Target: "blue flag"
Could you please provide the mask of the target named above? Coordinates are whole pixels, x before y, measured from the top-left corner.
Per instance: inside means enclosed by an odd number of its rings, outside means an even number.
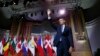
[[[22,46],[23,56],[27,56],[28,52],[28,48],[27,41],[25,39]]]
[[[24,43],[22,47],[23,55],[23,56],[27,56],[27,51],[24,45]]]
[[[40,35],[37,43],[37,45],[38,45],[42,47],[43,47],[42,37]]]

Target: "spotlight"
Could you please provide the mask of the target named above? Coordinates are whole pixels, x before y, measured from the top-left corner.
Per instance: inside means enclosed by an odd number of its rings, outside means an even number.
[[[44,13],[42,10],[41,13],[42,17]]]
[[[64,15],[66,12],[66,10],[64,9],[60,9],[58,13],[61,15]]]
[[[51,19],[50,14],[51,14],[51,10],[49,9],[47,9],[48,20],[49,19]]]
[[[17,3],[13,2],[14,5],[17,5],[15,4]]]
[[[47,14],[50,15],[51,14],[51,10],[49,9],[47,9]]]
[[[13,4],[16,5],[18,5],[19,1],[20,0],[13,0]]]
[[[12,1],[11,0],[10,5],[18,5],[18,1]]]
[[[33,13],[31,13],[31,17],[33,17]]]

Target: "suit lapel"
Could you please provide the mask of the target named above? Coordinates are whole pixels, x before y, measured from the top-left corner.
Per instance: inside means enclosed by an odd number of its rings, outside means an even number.
[[[64,28],[63,32],[62,31],[62,26],[60,24],[59,29],[59,30],[62,34],[63,33],[66,29],[66,25]]]

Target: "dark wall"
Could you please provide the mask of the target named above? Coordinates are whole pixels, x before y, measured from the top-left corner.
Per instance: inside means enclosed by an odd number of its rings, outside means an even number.
[[[13,19],[9,19],[5,18],[1,10],[0,11],[0,28],[5,29],[10,29],[11,25],[11,20]]]
[[[98,1],[94,4],[95,5],[90,8],[86,9],[83,10],[85,18],[85,21],[88,22],[94,19],[99,17],[100,15],[100,0],[96,0]]]

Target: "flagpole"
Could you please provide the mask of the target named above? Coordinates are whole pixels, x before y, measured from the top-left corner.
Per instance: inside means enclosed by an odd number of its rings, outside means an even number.
[[[16,37],[18,38],[20,32],[22,21],[19,21],[18,29],[17,30]]]

